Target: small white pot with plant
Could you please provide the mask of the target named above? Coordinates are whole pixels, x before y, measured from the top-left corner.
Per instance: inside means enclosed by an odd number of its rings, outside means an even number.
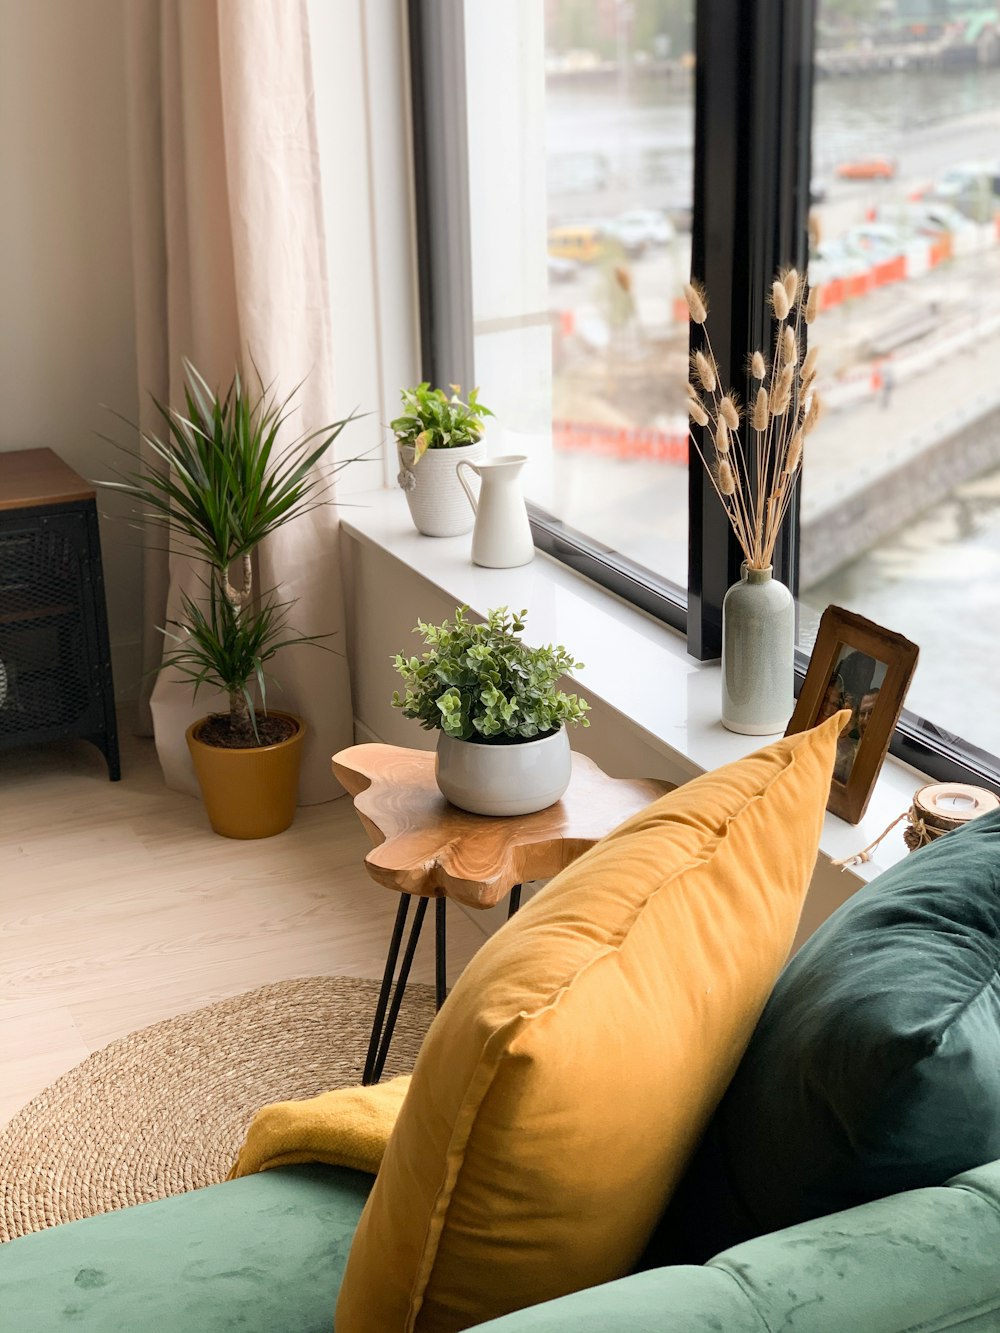
[[[424,535],[440,537],[460,535],[473,529],[474,516],[457,476],[457,465],[462,460],[476,462],[485,458],[484,418],[494,414],[478,401],[478,389],[471,390],[466,403],[461,400],[459,386],[451,385],[451,397],[425,382],[401,392],[404,412],[389,424],[396,438],[400,460],[399,484],[405,493],[415,526]]]
[[[470,622],[463,606],[438,627],[419,621],[414,632],[421,635],[428,649],[421,657],[395,656],[395,667],[405,683],[405,693],[394,692],[392,704],[427,730],[439,730],[436,771],[438,786],[450,803],[473,813],[502,816],[533,813],[559,801],[569,784],[573,766],[567,727],[578,724],[589,726],[587,701],[559,689],[559,680],[566,671],[581,667],[563,646],[530,647],[521,640],[526,613],[513,614],[505,606],[489,611],[485,625]]]

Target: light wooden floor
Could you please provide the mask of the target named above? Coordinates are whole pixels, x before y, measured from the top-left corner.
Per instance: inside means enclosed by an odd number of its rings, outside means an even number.
[[[99,752],[82,741],[0,753],[0,1126],[52,1080],[116,1037],[180,1012],[277,980],[308,975],[344,974],[380,977],[398,898],[370,881],[361,863],[369,845],[348,799],[300,810],[290,831],[271,839],[237,843],[211,833],[199,801],[164,788],[151,741],[124,737],[123,781],[110,784]],[[453,980],[485,937],[477,921],[449,907],[449,981]],[[426,925],[411,975],[422,982],[433,979],[433,929]]]

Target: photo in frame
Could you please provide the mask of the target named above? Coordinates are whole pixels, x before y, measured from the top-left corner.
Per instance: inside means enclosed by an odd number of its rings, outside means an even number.
[[[844,708],[851,709],[852,717],[839,739],[828,810],[855,825],[864,815],[916,666],[919,648],[900,634],[885,629],[859,615],[831,605],[823,613],[807,672],[786,735],[807,730]]]

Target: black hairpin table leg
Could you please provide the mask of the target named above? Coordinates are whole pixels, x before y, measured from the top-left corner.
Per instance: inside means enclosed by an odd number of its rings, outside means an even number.
[[[509,920],[520,908],[521,900],[522,884],[518,883],[513,886],[510,893],[507,919]]]
[[[436,898],[435,968],[436,998],[436,1006],[439,1011],[447,996],[446,951],[446,906],[447,900],[444,896]]]
[[[394,990],[393,979],[412,894],[401,894],[386,961],[380,993],[376,1008],[362,1080],[363,1085],[375,1084],[380,1079],[388,1052],[427,907],[428,899],[424,896],[419,898]],[[388,997],[393,990],[391,1004]]]

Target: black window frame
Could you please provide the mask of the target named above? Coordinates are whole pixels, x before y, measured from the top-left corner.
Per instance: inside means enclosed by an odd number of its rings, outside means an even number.
[[[696,47],[692,270],[712,295],[708,323],[723,382],[745,390],[747,350],[770,344],[772,324],[765,298],[775,271],[786,265],[805,271],[807,260],[816,0],[696,0]],[[473,383],[472,284],[465,99],[464,0],[407,0],[413,140],[422,377],[434,383]],[[687,591],[531,503],[529,513],[536,547],[686,635],[689,654],[704,662],[721,654],[722,599],[739,576],[742,555],[695,450],[691,450],[688,472],[689,556]],[[889,751],[937,780],[985,783],[1000,790],[1000,760],[905,709]],[[799,486],[775,554],[775,574],[798,596]],[[796,694],[805,674],[809,654],[796,651]],[[701,328],[691,325],[691,350],[699,346]]]

